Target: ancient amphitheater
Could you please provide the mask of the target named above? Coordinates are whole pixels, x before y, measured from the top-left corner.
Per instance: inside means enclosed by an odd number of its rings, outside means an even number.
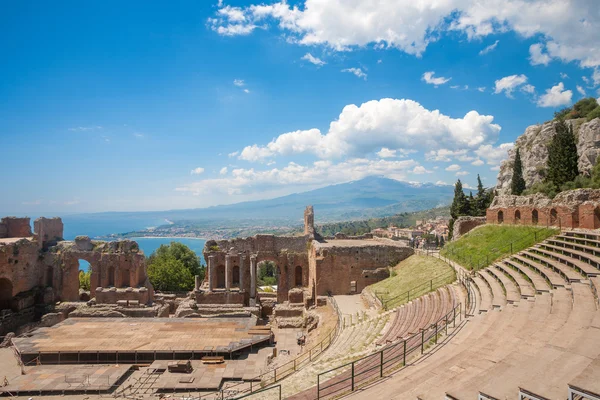
[[[435,288],[432,280],[431,291],[407,293],[403,306],[388,310],[379,298],[368,297],[372,303],[372,311],[343,317],[334,296],[321,297],[317,309],[332,307],[327,326],[316,329],[318,334],[296,353],[283,356],[266,371],[251,368],[264,360],[264,348],[224,362],[221,372],[194,364],[204,375],[194,375],[188,378],[166,372],[159,359],[137,360],[106,366],[88,365],[75,368],[93,368],[87,382],[74,381],[67,385],[68,365],[38,365],[16,380],[21,391],[15,389],[15,383],[0,388],[0,394],[27,396],[36,392],[30,389],[52,377],[61,384],[65,395],[107,396],[138,399],[164,395],[208,399],[267,399],[282,398],[301,399],[366,398],[379,399],[600,399],[600,231],[568,227],[558,234],[476,271],[469,271],[451,260],[443,259],[454,268],[457,278],[455,282]],[[91,374],[114,383],[92,391]],[[185,389],[194,387],[194,379],[198,382],[215,382],[213,390]],[[274,329],[278,347],[288,339],[280,330]],[[257,327],[233,327],[232,332],[247,330],[256,334]],[[31,342],[30,338],[17,338],[13,340],[18,352],[19,344]],[[193,330],[185,337],[201,346],[202,339],[194,338]],[[137,339],[122,335],[130,346]],[[46,394],[60,394],[60,388],[53,391],[47,388]],[[72,317],[56,327],[65,329]],[[38,336],[39,344],[46,339]]]

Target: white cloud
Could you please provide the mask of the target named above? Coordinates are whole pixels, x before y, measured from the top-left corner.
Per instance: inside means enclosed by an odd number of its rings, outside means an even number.
[[[205,170],[205,169],[201,167],[196,167],[198,168],[192,169],[190,173],[193,175],[198,175],[202,174]]]
[[[442,114],[437,110],[429,111],[417,102],[411,100],[386,98],[379,100],[373,100],[357,106],[352,104],[345,106],[337,119],[331,122],[327,133],[321,133],[320,129],[299,130],[282,134],[263,147],[256,144],[244,148],[238,158],[249,161],[261,161],[279,155],[302,154],[312,154],[323,159],[329,159],[370,154],[383,148],[402,150],[406,155],[408,150],[435,150],[439,149],[460,150],[466,148],[476,149],[481,145],[495,142],[501,129],[499,125],[493,123],[494,116],[481,115],[476,111],[470,111],[462,118],[452,118]]]
[[[445,168],[446,171],[455,172],[453,171],[458,171],[462,168],[457,164],[453,164]]]
[[[529,94],[535,94],[535,86],[534,86],[530,84],[526,84],[521,87],[521,91],[522,91]]]
[[[495,43],[492,44],[486,47],[479,52],[479,55],[484,55],[494,50],[497,46],[499,42],[499,40],[496,40]]]
[[[383,61],[380,59],[378,59],[377,62],[377,64],[381,64]]]
[[[445,84],[451,80],[451,78],[439,77],[435,78],[434,76],[435,72],[433,71],[428,71],[423,74],[422,79],[424,81],[428,84],[432,84],[436,86]]]
[[[300,59],[305,60],[317,66],[322,66],[326,64],[324,61],[316,57],[314,57],[311,53],[307,53]]]
[[[245,81],[242,79],[234,79],[233,84],[238,87],[242,87],[245,86]]]
[[[396,157],[397,150],[391,150],[387,148],[383,147],[380,151],[376,153],[380,158],[391,158]]]
[[[92,131],[101,130],[104,128],[101,126],[78,126],[80,127],[69,128],[69,131],[83,132]]]
[[[420,57],[429,44],[436,41],[447,31],[457,31],[465,34],[469,40],[509,31],[513,31],[525,38],[537,37],[542,58],[556,58],[566,62],[577,61],[583,67],[592,67],[600,65],[600,49],[597,39],[597,33],[600,28],[600,17],[597,0],[434,0],[408,1],[404,0],[346,1],[301,0],[292,4],[280,1],[267,5],[250,5],[246,7],[220,7],[212,18],[208,20],[209,27],[222,35],[245,35],[260,27],[277,26],[287,41],[304,45],[323,45],[338,51],[371,45],[377,48],[395,48]],[[541,46],[546,47],[543,54]]]
[[[573,92],[570,90],[564,90],[564,85],[561,81],[560,83],[547,90],[545,94],[540,96],[536,104],[540,107],[556,107],[570,104],[571,102]]]
[[[439,186],[447,186],[448,184],[446,182],[439,180],[434,183]]]
[[[346,72],[354,74],[355,76],[359,78],[364,78],[362,79],[367,80],[367,74],[363,72],[361,68],[348,68],[346,69],[342,69],[341,72]]]
[[[475,152],[479,158],[486,160],[488,165],[499,165],[502,161],[506,159],[508,155],[508,151],[513,148],[514,144],[512,143],[503,143],[496,147],[492,145],[483,145],[478,148]]]
[[[566,73],[560,72],[560,75],[561,79],[568,79],[569,77]]]
[[[528,79],[526,75],[520,74],[522,75],[515,75],[507,76],[495,81],[495,89],[494,93],[497,94],[504,92],[507,97],[512,98],[512,94],[515,89],[522,85],[526,83]]]
[[[600,68],[595,68],[592,75],[592,78],[594,82],[594,85],[600,85]]]
[[[227,167],[223,167],[224,168],[221,168],[219,173],[221,174],[219,175],[226,175],[228,171],[228,168]]]
[[[586,76],[582,76],[582,81],[583,79],[584,83],[589,84],[590,82],[590,81]]]
[[[579,94],[583,96],[587,96],[586,95],[585,89],[581,86],[577,85],[576,88]]]
[[[446,149],[440,149],[438,150],[432,150],[426,153],[425,154],[425,159],[429,161],[449,162],[453,159],[456,159],[460,161],[469,161],[474,158],[467,155],[468,151],[467,149],[452,150]]]
[[[469,175],[469,172],[465,171],[459,171],[458,173],[457,171],[455,175],[458,176],[464,176]]]
[[[228,157],[231,158],[237,157],[240,153],[239,151],[235,151],[235,152],[228,153]]]
[[[479,166],[484,165],[484,162],[480,159],[476,159],[476,160],[471,163],[471,164],[475,166]]]
[[[529,49],[530,54],[530,58],[529,58],[531,65],[548,65],[552,58],[548,54],[543,52],[544,48],[543,49],[543,44],[538,43],[536,44],[532,44]]]
[[[177,191],[199,195],[216,195],[225,194],[237,196],[257,193],[264,197],[274,191],[280,191],[288,188],[297,191],[298,187],[308,188],[325,186],[330,184],[362,179],[367,176],[376,175],[386,176],[393,179],[404,180],[419,164],[413,160],[370,160],[360,158],[351,159],[335,164],[329,161],[318,161],[310,165],[305,166],[291,162],[285,167],[280,169],[276,168],[259,171],[254,169],[233,169],[230,175],[213,179],[206,179],[190,183],[176,188]]]
[[[137,132],[133,133],[133,135],[134,137],[139,139],[144,138],[144,134]]]
[[[415,174],[421,174],[432,173],[433,171],[428,170],[424,167],[420,165],[417,166],[416,165],[412,172]]]
[[[497,166],[491,167],[490,170],[493,171],[498,171],[500,170],[500,166],[498,164]]]
[[[486,87],[478,87],[477,89],[478,91],[483,93],[484,92],[485,92]]]
[[[246,88],[247,89],[243,89],[244,93],[245,93],[249,94],[250,92],[250,90]]]

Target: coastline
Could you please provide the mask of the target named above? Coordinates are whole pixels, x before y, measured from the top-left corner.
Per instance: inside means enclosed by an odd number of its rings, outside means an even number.
[[[126,239],[133,239],[131,240],[140,239],[187,239],[204,240],[206,241],[210,239],[208,239],[201,237],[196,237],[176,236],[136,236],[134,237],[129,237]]]

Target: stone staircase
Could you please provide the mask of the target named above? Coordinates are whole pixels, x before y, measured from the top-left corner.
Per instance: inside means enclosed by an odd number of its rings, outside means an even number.
[[[571,392],[575,397],[587,392],[587,396],[573,398],[600,399],[600,317],[598,292],[600,294],[600,231],[568,231],[511,256],[473,274],[470,283],[476,302],[475,315],[467,320],[447,341],[428,356],[418,359],[380,384],[355,392],[350,398],[455,399],[567,399]]]

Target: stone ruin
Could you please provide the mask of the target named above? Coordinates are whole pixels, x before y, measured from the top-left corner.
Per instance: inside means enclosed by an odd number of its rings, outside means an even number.
[[[600,189],[576,189],[559,193],[553,200],[542,194],[537,194],[525,196],[516,196],[512,195],[496,196],[486,212],[486,222],[496,224],[510,224],[554,226],[564,229],[580,228],[585,229],[600,229]]]
[[[4,217],[0,222],[0,335],[38,319],[45,314],[52,311],[56,302],[80,302],[79,275],[79,260],[84,260],[90,263],[91,273],[91,288],[89,296],[95,299],[95,303],[125,306],[144,306],[153,303],[153,290],[146,273],[145,257],[135,242],[127,240],[110,242],[94,241],[85,236],[78,237],[73,241],[63,241],[63,224],[60,218],[39,218],[34,221],[34,232],[31,232],[30,218]]]

